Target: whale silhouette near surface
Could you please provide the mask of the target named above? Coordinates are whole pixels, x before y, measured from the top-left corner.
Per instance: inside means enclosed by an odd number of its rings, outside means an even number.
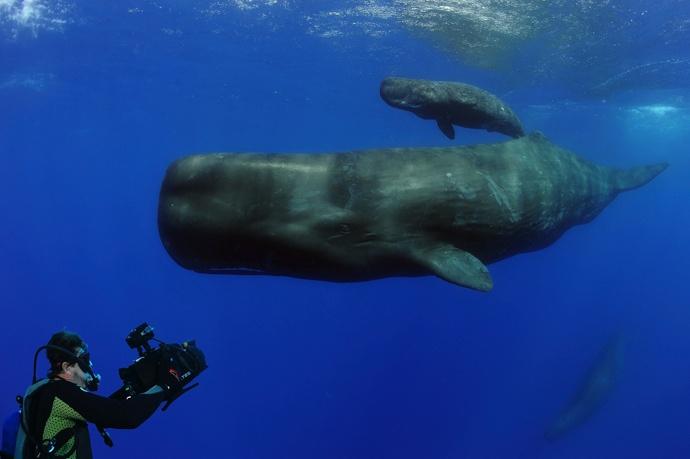
[[[455,139],[455,131],[453,125],[498,132],[516,138],[525,135],[522,124],[511,108],[496,96],[476,86],[457,82],[424,80],[394,77],[388,77],[381,82],[380,93],[383,100],[390,106],[411,112],[422,118],[435,120],[442,133],[450,139]]]
[[[514,140],[493,144],[443,148],[389,148],[340,153],[306,154],[222,153],[188,156],[170,164],[160,190],[158,217],[159,234],[166,250],[179,265],[198,272],[228,274],[268,274],[339,282],[362,281],[388,277],[435,275],[457,285],[488,292],[494,285],[486,265],[517,254],[546,248],[571,227],[589,222],[620,193],[644,185],[666,168],[666,163],[622,170],[595,165],[551,143],[543,135],[536,133]]]

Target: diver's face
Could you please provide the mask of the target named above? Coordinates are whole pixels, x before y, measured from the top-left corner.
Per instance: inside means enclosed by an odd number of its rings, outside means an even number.
[[[71,364],[67,363],[63,363],[63,372],[61,376],[65,379],[83,388],[87,388],[93,378],[92,374],[87,371],[89,367],[82,368],[79,363],[75,363]],[[85,348],[79,347],[74,350],[74,352],[81,360],[83,364],[90,366],[92,365],[89,352]]]
[[[78,363],[71,364],[63,363],[63,374],[65,379],[85,389],[87,381],[90,377],[80,367]]]

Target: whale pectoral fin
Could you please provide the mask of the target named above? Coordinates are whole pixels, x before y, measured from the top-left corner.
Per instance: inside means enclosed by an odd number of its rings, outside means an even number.
[[[445,136],[452,140],[453,139],[455,138],[455,134],[453,126],[451,122],[445,119],[437,119],[437,124],[439,128]]]
[[[415,251],[414,257],[417,261],[439,277],[454,284],[481,291],[486,292],[490,291],[493,287],[493,282],[486,266],[478,259],[470,253],[449,245],[442,245],[437,247]]]

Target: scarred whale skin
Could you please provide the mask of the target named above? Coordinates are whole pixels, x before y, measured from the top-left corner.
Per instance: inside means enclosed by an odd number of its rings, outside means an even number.
[[[382,80],[380,87],[380,95],[385,102],[394,107],[409,111],[424,119],[434,119],[445,136],[451,139],[455,138],[454,125],[498,132],[516,138],[524,135],[524,129],[519,119],[510,107],[493,94],[475,86],[459,82],[437,81],[392,77]]]
[[[220,153],[190,156],[170,164],[160,190],[158,221],[160,237],[166,250],[180,266],[203,273],[268,274],[334,281],[361,281],[394,276],[419,276],[433,274],[455,284],[483,291],[491,290],[493,282],[485,265],[519,253],[542,249],[557,240],[569,227],[591,221],[621,192],[644,185],[667,167],[663,164],[620,170],[594,165],[561,148],[537,133],[514,140],[493,144],[445,148],[390,148],[341,153],[309,154]]]

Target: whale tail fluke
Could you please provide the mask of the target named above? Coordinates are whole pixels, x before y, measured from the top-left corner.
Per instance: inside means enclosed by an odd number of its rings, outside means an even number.
[[[618,193],[635,189],[645,185],[666,169],[668,167],[668,163],[661,163],[657,164],[637,167],[625,170],[616,170],[614,173],[615,188]]]

